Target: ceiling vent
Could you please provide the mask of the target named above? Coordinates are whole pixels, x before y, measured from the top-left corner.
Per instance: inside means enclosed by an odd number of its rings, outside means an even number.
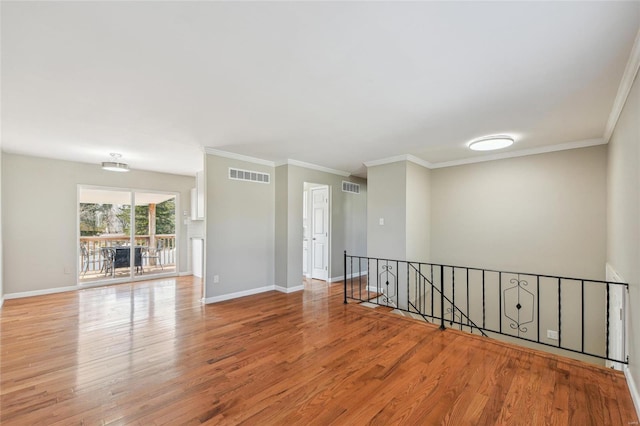
[[[229,179],[247,181],[268,184],[270,183],[270,174],[253,171],[241,170],[242,169],[229,168]]]
[[[355,183],[344,181],[342,181],[342,191],[357,194],[361,193],[360,192],[360,185]]]

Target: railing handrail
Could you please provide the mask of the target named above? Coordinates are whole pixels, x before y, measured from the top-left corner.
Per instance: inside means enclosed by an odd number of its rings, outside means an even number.
[[[97,240],[95,241],[104,240],[119,240],[130,239],[130,236],[124,235],[104,235],[100,236],[80,236],[80,240]],[[176,237],[176,234],[155,234],[154,236],[157,238],[169,238]],[[150,237],[149,233],[144,235],[135,235],[134,238],[148,238]]]
[[[375,257],[349,255],[344,251],[344,303],[351,299],[380,305],[380,297],[385,297],[393,302],[396,309],[419,315],[425,319],[440,320],[442,330],[446,322],[471,332],[476,330],[484,335],[503,335],[620,364],[629,364],[625,336],[627,326],[624,313],[628,308],[629,283],[545,274],[528,273]],[[541,303],[556,305],[555,314],[541,316]],[[585,304],[587,297],[591,300],[603,300],[606,305]],[[599,313],[603,315],[601,324],[588,319]],[[571,333],[564,336],[566,320]],[[543,337],[543,330],[547,328],[547,337]],[[351,294],[348,293],[348,280],[351,286]],[[395,266],[395,274],[388,272]],[[466,303],[466,310],[459,308]],[[621,314],[618,322],[618,308]],[[489,310],[488,306],[498,307]],[[564,311],[568,308],[569,316]]]
[[[407,262],[408,266],[414,269],[417,274],[427,282],[428,282],[431,287],[431,289],[437,291],[441,297],[451,304],[452,308],[457,309],[462,318],[463,315],[467,322],[473,324],[469,326],[473,329],[475,328],[482,333],[483,336],[487,337],[482,328],[477,326],[473,320],[472,320],[460,309],[439,289],[433,284],[433,282],[428,280],[422,273],[419,269],[414,266],[412,262]],[[415,307],[415,305],[409,301],[409,303]]]
[[[130,242],[131,236],[121,234],[119,235],[85,236],[79,236],[79,242],[81,247],[79,259],[80,273],[84,276],[88,271],[95,272],[104,270],[105,261],[103,253],[103,249],[113,247],[117,247],[121,245],[128,246]],[[164,241],[163,247],[155,252],[160,258],[161,265],[171,265],[176,263],[176,251],[177,239],[176,234],[154,234],[155,242]],[[141,246],[143,250],[152,248],[151,235],[134,235],[135,246]],[[144,259],[149,260],[146,256]]]
[[[558,279],[576,281],[582,281],[591,283],[612,284],[625,286],[628,290],[629,284],[624,282],[610,281],[586,278],[574,277],[569,277],[556,275],[532,273],[528,272],[518,272],[483,268],[467,266],[454,265],[424,262],[403,260],[372,257],[354,255],[346,254],[350,257],[373,260],[387,261],[391,262],[410,263],[424,265],[461,269],[508,274],[530,276],[536,276],[546,278]]]

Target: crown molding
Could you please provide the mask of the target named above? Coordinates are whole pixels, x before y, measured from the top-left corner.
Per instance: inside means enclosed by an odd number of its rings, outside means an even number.
[[[224,151],[208,147],[204,147],[204,152],[207,154],[258,164],[273,167],[278,167],[284,165],[292,165],[309,169],[337,175],[347,177],[351,175],[351,173],[314,164],[291,159],[275,161],[271,161],[226,151]]]
[[[408,154],[406,160],[413,163],[429,169],[433,168],[433,164],[425,160],[419,158],[415,156]]]
[[[276,165],[285,165],[285,164],[323,172],[338,175],[344,177],[350,177],[351,173],[318,165],[310,163],[300,161],[292,159],[288,159],[285,161],[280,163],[276,163]]]
[[[410,154],[404,154],[363,163],[367,168],[382,165],[389,164],[397,162],[406,161],[419,165],[428,169],[435,169],[504,159],[562,151],[566,150],[583,148],[606,144],[608,140],[601,138],[597,138],[539,147],[528,149],[499,153],[495,154],[450,161],[431,163],[427,161]],[[345,177],[352,176],[348,172],[291,159],[283,160],[274,162],[257,158],[215,149],[207,147],[204,148],[204,153],[242,161],[274,167],[278,167],[284,165],[290,165],[337,175]]]
[[[604,137],[605,143],[608,143],[611,137],[631,89],[637,74],[640,69],[640,31],[638,31],[634,44],[621,81],[618,90],[605,130]]]
[[[419,158],[413,155],[408,154],[404,154],[377,160],[370,161],[362,163],[367,167],[372,167],[376,166],[389,164],[397,162],[406,161],[422,166],[429,169],[433,168],[433,164]]]
[[[205,154],[213,155],[252,163],[273,167],[277,165],[272,161],[266,160],[254,157],[247,156],[240,154],[220,150],[208,147],[204,147]]]
[[[431,168],[435,169],[490,161],[527,156],[532,155],[548,153],[567,150],[590,147],[608,143],[603,138],[598,138],[596,139],[592,139],[545,146],[515,151],[511,151],[497,154],[483,156],[457,160],[434,163],[431,164]]]

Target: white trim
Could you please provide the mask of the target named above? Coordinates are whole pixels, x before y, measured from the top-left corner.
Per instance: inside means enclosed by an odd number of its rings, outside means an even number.
[[[209,297],[204,299],[204,303],[209,304],[238,298],[275,290],[275,285],[266,286],[232,293],[217,296]]]
[[[429,169],[433,167],[433,164],[425,160],[419,158],[415,156],[409,154],[408,156],[407,154],[407,161],[408,161],[426,168]]]
[[[379,292],[377,291],[381,289],[379,289],[375,286],[367,286],[367,290],[369,290],[371,292]]]
[[[208,147],[204,147],[205,154],[214,155],[226,158],[238,160],[246,162],[258,164],[273,167],[275,167],[275,162],[254,157],[244,155],[216,149]]]
[[[202,299],[206,305],[207,304],[219,302],[238,298],[262,293],[275,290],[284,293],[291,293],[299,291],[304,290],[304,285],[297,286],[293,287],[286,287],[275,285],[271,285],[258,288],[217,296]]]
[[[628,367],[624,367],[624,374],[627,380],[627,384],[637,413],[640,418],[640,393],[637,386],[635,381]]]
[[[0,296],[0,308],[1,308],[4,302],[5,298],[3,295],[1,298]]]
[[[293,159],[280,160],[276,161],[271,161],[258,158],[235,153],[216,149],[209,147],[204,147],[204,152],[207,154],[258,164],[273,167],[278,167],[284,165],[291,165],[332,174],[334,174],[345,177],[351,176],[351,173],[344,171],[301,161]]]
[[[405,154],[378,160],[363,163],[367,168],[382,165],[403,161],[408,161],[429,169],[435,169],[475,163],[533,155],[594,146],[606,144],[607,140],[600,138],[577,141],[554,145],[550,145],[528,149],[512,151],[495,154],[442,162],[431,163],[409,154]]]
[[[622,77],[613,106],[608,119],[603,138],[607,144],[611,137],[631,89],[636,76],[640,68],[640,30],[638,32]]]
[[[404,161],[408,161],[424,167],[429,169],[433,168],[433,164],[427,161],[410,154],[403,154],[396,156],[385,158],[379,160],[375,160],[363,163],[366,167],[370,167],[389,164],[392,163]]]
[[[362,272],[349,274],[348,277],[349,279],[354,278],[356,278],[362,276],[367,275],[368,271],[360,271]],[[337,282],[345,280],[344,279],[344,275],[340,276],[334,277],[330,277],[327,281],[329,283]]]
[[[87,286],[79,287],[81,286],[65,286],[67,287],[62,287],[46,289],[13,293],[5,294],[4,297],[5,300],[13,299],[45,295],[70,291],[79,290]]]
[[[623,283],[627,283],[626,282],[622,277],[613,267],[609,262],[606,262],[606,276],[607,281],[611,281]],[[611,276],[611,279],[607,278]]]
[[[274,287],[276,291],[278,291],[284,293],[291,293],[299,291],[304,290],[304,285],[297,286],[293,287],[286,287],[275,285]]]
[[[435,163],[431,163],[431,168],[435,169],[455,166],[476,163],[512,158],[541,154],[559,151],[582,148],[606,144],[605,140],[601,138],[577,141],[554,145],[550,145],[528,149],[513,151],[490,155],[450,161]]]
[[[622,349],[624,358],[628,359],[629,338],[628,333],[628,324],[630,324],[630,314],[628,293],[623,290],[622,301],[622,308],[624,312],[624,320],[622,324],[623,343]],[[622,276],[617,272],[609,262],[605,262],[605,279],[609,282],[627,283]],[[606,361],[605,364],[608,367],[624,371],[626,366],[622,363],[610,361]]]
[[[345,177],[351,176],[351,173],[344,171],[330,168],[310,163],[300,161],[292,159],[288,159],[281,162],[276,162],[276,166],[284,165],[286,164],[305,168],[319,171],[323,172],[337,175]]]
[[[179,271],[178,276],[183,277],[181,276],[186,276],[193,275],[193,271],[188,271],[186,272],[180,272]]]
[[[398,156],[389,157],[377,160],[370,161],[362,163],[367,167],[367,168],[382,165],[403,161],[407,161],[407,155],[396,155]]]

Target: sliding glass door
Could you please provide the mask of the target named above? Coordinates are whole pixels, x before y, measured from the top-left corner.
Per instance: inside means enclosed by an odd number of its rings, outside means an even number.
[[[140,261],[137,272],[145,276],[162,274],[176,271],[176,196],[170,194],[139,192],[135,192],[135,234],[136,250],[140,250]]]
[[[176,194],[146,191],[140,191],[80,186],[78,192],[79,258],[78,279],[79,283],[109,282],[122,282],[134,279],[143,279],[164,274],[174,275],[177,269],[176,220]]]

